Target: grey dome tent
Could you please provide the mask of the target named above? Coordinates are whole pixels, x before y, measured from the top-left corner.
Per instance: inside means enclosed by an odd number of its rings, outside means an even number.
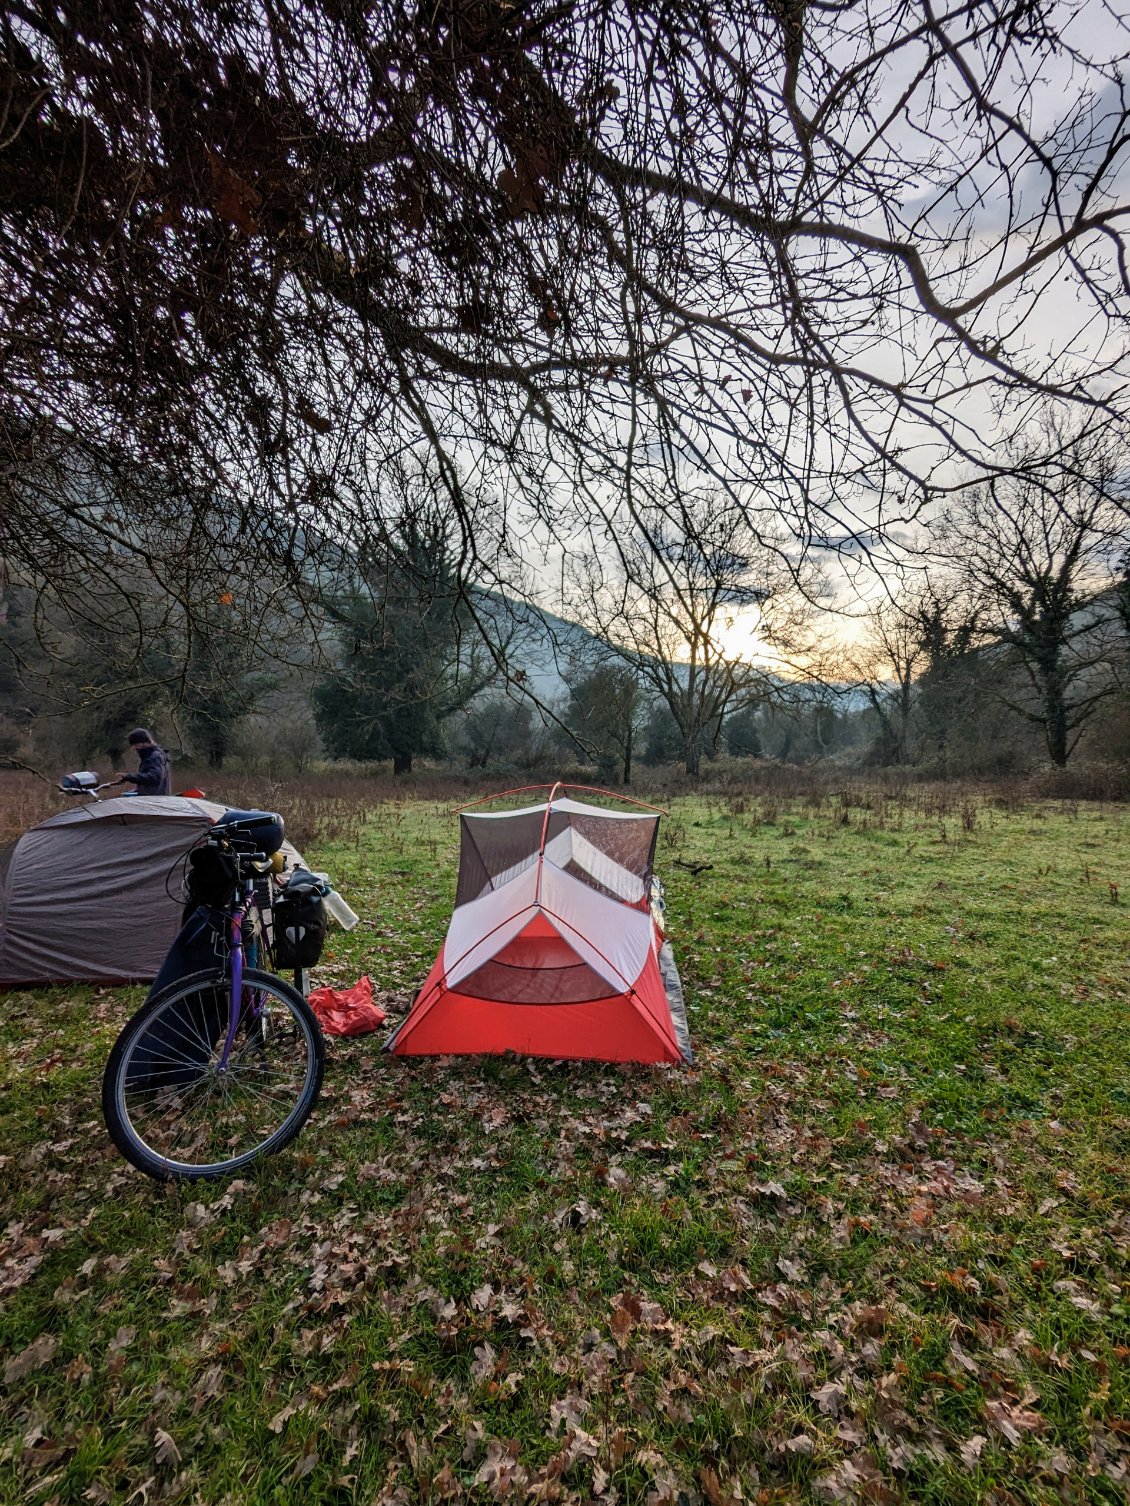
[[[147,982],[155,977],[179,928],[182,904],[181,877],[187,852],[229,807],[212,801],[182,796],[120,797],[69,808],[36,825],[0,853],[0,986],[62,982]],[[282,849],[290,867],[301,863],[301,857],[289,842]]]

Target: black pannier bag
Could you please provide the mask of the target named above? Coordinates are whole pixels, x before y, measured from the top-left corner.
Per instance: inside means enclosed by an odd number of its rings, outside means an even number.
[[[317,889],[307,885],[295,886],[293,882],[285,889],[276,893],[273,910],[274,961],[278,968],[303,969],[315,965],[320,959],[324,945],[327,920],[324,901]]]
[[[143,1035],[131,1059],[127,1089],[147,1087],[171,1090],[191,1084],[210,1060],[218,1040],[227,1032],[229,988],[223,986],[195,992],[172,1009],[165,1009]],[[192,910],[178,934],[147,996],[152,999],[163,989],[195,973],[218,967],[224,948],[225,912],[201,907]]]

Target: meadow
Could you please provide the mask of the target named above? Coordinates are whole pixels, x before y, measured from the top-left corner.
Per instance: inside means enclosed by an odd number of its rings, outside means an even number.
[[[9,994],[0,1017],[0,1500],[48,1506],[311,1503],[553,1502],[664,1506],[757,1502],[1118,1503],[1130,1486],[1130,1219],[1126,1171],[1130,1132],[1130,807],[929,788],[858,787],[801,792],[746,791],[674,797],[657,852],[697,1059],[691,1068],[651,1069],[513,1059],[391,1059],[377,1036],[329,1041],[324,1099],[295,1147],[234,1183],[160,1188],[115,1158],[98,1116],[99,1079],[113,1037],[144,991],[72,988]],[[274,790],[314,865],[328,869],[363,921],[349,936],[334,931],[315,981],[346,984],[367,972],[390,1010],[404,1010],[441,944],[454,891],[458,841],[451,798],[309,798]]]

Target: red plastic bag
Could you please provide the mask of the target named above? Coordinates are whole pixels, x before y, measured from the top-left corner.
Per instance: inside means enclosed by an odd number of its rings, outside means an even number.
[[[374,1003],[372,983],[368,976],[363,976],[352,988],[341,990],[324,987],[313,990],[308,994],[308,1001],[319,1021],[324,1033],[329,1035],[354,1036],[376,1031],[386,1018],[386,1012]]]

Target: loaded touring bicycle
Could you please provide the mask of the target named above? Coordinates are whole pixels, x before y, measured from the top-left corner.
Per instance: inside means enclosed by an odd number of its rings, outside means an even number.
[[[189,855],[188,900],[182,926],[143,1006],[127,1023],[114,1046],[103,1080],[102,1105],[108,1129],[120,1152],[137,1168],[157,1178],[196,1179],[225,1176],[286,1145],[298,1134],[317,1102],[324,1068],[324,1046],[319,1024],[300,989],[263,965],[294,968],[298,982],[320,953],[325,927],[325,880],[299,868],[279,892],[272,878],[283,839],[283,819],[270,811],[225,811]]]

